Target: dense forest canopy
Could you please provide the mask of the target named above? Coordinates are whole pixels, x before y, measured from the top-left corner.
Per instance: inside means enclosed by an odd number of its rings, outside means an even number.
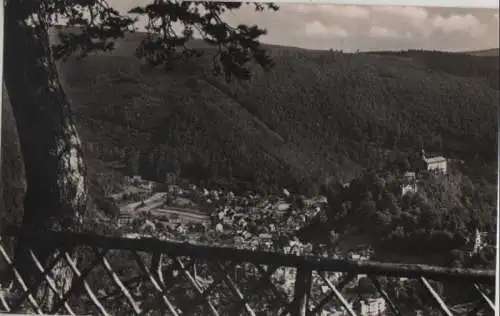
[[[135,161],[139,166],[132,168],[148,178],[163,181],[167,173],[176,171],[194,181],[210,181],[212,186],[236,186],[242,189],[279,190],[283,185],[294,191],[315,193],[319,184],[332,181],[347,182],[367,168],[377,168],[401,154],[416,152],[422,148],[447,157],[494,164],[496,160],[496,117],[498,65],[497,58],[470,56],[465,54],[421,51],[349,54],[274,46],[267,46],[275,65],[269,73],[248,64],[255,76],[245,82],[228,82],[213,75],[210,68],[212,49],[201,42],[190,42],[191,46],[205,51],[205,55],[189,65],[166,73],[152,71],[130,56],[144,35],[137,32],[126,37],[111,55],[91,56],[82,62],[70,60],[60,67],[74,104],[81,114],[82,130],[90,142],[100,143],[93,133],[84,132],[99,125],[107,153],[97,151],[90,155],[107,160]],[[133,145],[140,142],[142,148]]]
[[[474,185],[469,177],[457,172],[444,176],[428,174],[418,183],[418,191],[414,194],[402,194],[401,188],[405,179],[399,174],[385,174],[367,173],[361,178],[353,180],[348,187],[331,196],[331,214],[335,229],[340,233],[353,229],[368,234],[382,246],[388,249],[432,254],[463,247],[474,235],[476,230],[495,233],[495,187],[491,185]]]

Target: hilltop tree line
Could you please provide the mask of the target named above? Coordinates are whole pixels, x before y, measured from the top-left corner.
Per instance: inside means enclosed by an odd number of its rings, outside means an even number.
[[[235,96],[257,112],[266,122],[284,135],[297,135],[293,130],[299,117],[303,123],[298,126],[305,133],[314,133],[319,144],[327,142],[341,144],[345,137],[358,143],[358,150],[371,143],[388,148],[406,148],[424,145],[431,150],[468,157],[475,152],[490,160],[496,157],[494,148],[496,121],[494,117],[498,85],[488,79],[494,75],[498,76],[498,63],[495,58],[428,52],[419,53],[426,62],[422,64],[417,57],[409,61],[388,57],[376,57],[371,54],[350,54],[284,50],[274,53],[278,61],[275,70],[270,76],[256,76],[242,88],[233,87]],[[450,66],[444,67],[441,61],[450,59],[457,62]],[[411,53],[401,52],[401,57],[412,57]],[[478,73],[477,68],[483,69],[486,73]],[[471,123],[477,120],[486,125]]]
[[[499,62],[497,56],[475,56],[470,54],[436,51],[412,50],[406,50],[408,51],[390,52],[392,51],[378,52],[375,54],[394,56],[405,58],[414,58],[424,66],[451,74],[460,77],[476,78],[478,80],[483,80],[487,82],[492,89],[499,89],[499,84],[498,80],[499,76]]]

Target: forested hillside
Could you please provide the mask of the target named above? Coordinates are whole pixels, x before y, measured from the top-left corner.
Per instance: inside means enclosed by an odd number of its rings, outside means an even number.
[[[202,43],[193,43],[207,53],[205,57],[177,67],[167,73],[149,68],[134,57],[134,49],[140,39],[140,34],[135,34],[119,44],[116,52],[91,56],[83,60],[68,60],[60,65],[63,80],[74,106],[92,170],[99,170],[101,183],[108,181],[103,179],[102,170],[119,169],[127,164],[126,172],[140,172],[143,176],[163,181],[168,171],[195,181],[211,179],[220,185],[235,186],[241,189],[267,189],[286,186],[293,191],[315,191],[316,184],[334,181],[347,182],[365,169],[381,167],[388,158],[399,152],[417,151],[423,146],[428,150],[467,160],[494,162],[496,157],[497,106],[498,102],[498,59],[494,57],[481,57],[464,54],[416,51],[400,52],[347,54],[331,51],[315,51],[275,46],[269,47],[277,64],[268,74],[256,68],[254,77],[247,83],[229,83],[212,75],[210,65],[210,53]]]
[[[330,228],[342,235],[353,233],[369,236],[377,250],[394,254],[429,256],[445,253],[452,250],[463,249],[469,241],[474,240],[476,229],[494,236],[496,232],[496,186],[487,184],[475,185],[469,177],[458,171],[451,173],[446,176],[427,174],[419,181],[417,193],[402,195],[401,190],[404,179],[401,173],[386,172],[379,173],[369,172],[351,182],[349,187],[344,188],[340,186],[330,192],[329,201]],[[494,244],[493,238],[488,244]]]

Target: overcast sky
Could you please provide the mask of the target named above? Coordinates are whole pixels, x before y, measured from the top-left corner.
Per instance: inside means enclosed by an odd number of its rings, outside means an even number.
[[[432,49],[454,51],[494,48],[499,47],[499,26],[498,9],[417,7],[411,6],[383,6],[295,3],[280,3],[280,11],[259,13],[248,7],[226,14],[225,19],[232,24],[256,24],[268,30],[268,34],[262,38],[262,42],[316,49],[341,49],[346,51],[400,49]],[[110,2],[123,11],[146,0],[111,0]]]

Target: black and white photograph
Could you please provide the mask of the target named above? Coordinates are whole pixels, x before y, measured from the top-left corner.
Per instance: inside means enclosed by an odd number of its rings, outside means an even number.
[[[154,0],[4,0],[1,10],[3,51],[0,66],[2,76],[0,194],[0,315],[100,315],[399,316],[486,316],[498,314],[497,254],[499,51],[499,9],[494,0],[489,7],[422,5],[401,3],[265,2]]]

